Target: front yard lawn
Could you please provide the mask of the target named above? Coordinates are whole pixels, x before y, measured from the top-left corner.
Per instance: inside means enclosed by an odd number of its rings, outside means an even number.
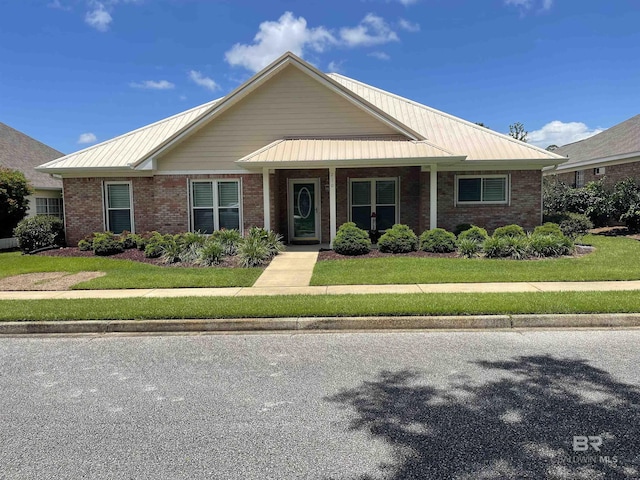
[[[75,285],[72,289],[112,289],[212,287],[251,286],[264,270],[259,268],[219,268],[215,267],[205,268],[164,267],[128,260],[113,259],[102,257],[58,257],[39,255],[23,255],[18,251],[8,253],[0,253],[0,278],[22,274],[40,272],[64,272],[73,273],[85,271],[95,271],[106,272],[105,276]]]
[[[438,315],[597,313],[630,313],[640,311],[640,292],[614,292],[489,293],[481,294],[462,293],[446,294],[385,294],[304,296],[218,297],[144,298],[108,299],[0,301],[0,321],[95,320],[126,319],[187,319],[308,317]]]
[[[640,279],[640,242],[630,238],[589,235],[583,240],[596,248],[594,252],[580,257],[535,260],[477,259],[453,258],[424,258],[408,257],[400,255],[382,258],[352,258],[344,260],[332,260],[320,261],[316,264],[310,285],[398,284],[445,283],[502,282],[634,280]]]

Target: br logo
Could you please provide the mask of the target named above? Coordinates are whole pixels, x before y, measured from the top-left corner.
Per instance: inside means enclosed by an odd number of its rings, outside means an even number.
[[[603,442],[602,437],[600,436],[573,436],[573,444],[572,442],[574,452],[581,452],[588,451],[590,447],[597,452],[600,452],[600,448]]]

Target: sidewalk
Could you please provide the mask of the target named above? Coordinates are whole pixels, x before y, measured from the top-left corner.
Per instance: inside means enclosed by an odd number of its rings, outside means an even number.
[[[239,296],[314,295],[364,294],[457,293],[507,293],[530,292],[591,291],[629,291],[640,290],[640,281],[603,281],[599,282],[529,282],[507,283],[458,283],[436,284],[382,285],[307,286],[281,286],[210,288],[135,289],[111,290],[40,291],[0,291],[0,300],[74,299],[95,298],[126,298],[145,297],[149,298],[201,296],[219,296],[234,297]]]

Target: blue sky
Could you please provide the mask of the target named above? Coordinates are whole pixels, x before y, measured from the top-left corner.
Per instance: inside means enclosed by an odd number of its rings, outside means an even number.
[[[505,133],[513,122],[524,122],[531,142],[543,147],[576,141],[640,113],[640,6],[637,1],[515,0],[309,0],[305,1],[87,0],[0,0],[0,121],[7,124],[67,154],[224,95],[288,49],[325,71],[334,71]]]

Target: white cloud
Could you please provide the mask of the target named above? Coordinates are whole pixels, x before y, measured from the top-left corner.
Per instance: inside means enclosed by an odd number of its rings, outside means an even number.
[[[601,128],[589,128],[585,123],[579,122],[571,122],[565,123],[558,120],[554,120],[545,125],[540,129],[528,133],[528,142],[542,148],[552,145],[562,146],[571,143],[593,136],[603,131]]]
[[[379,51],[376,51],[369,53],[368,56],[380,59],[381,60],[386,60],[384,61],[390,60],[391,57],[386,53],[384,52]]]
[[[299,56],[303,56],[306,48],[321,53],[328,45],[335,44],[336,40],[330,32],[323,27],[307,28],[307,21],[302,17],[297,18],[290,12],[286,12],[276,21],[265,21],[260,24],[258,33],[254,37],[254,43],[249,45],[237,43],[225,53],[225,59],[231,66],[242,66],[254,72],[262,69],[285,52],[290,51]]]
[[[398,23],[399,27],[409,32],[413,32],[414,33],[420,31],[420,25],[417,23],[413,23],[403,18],[400,18]]]
[[[90,132],[86,132],[88,133],[82,133],[79,137],[77,143],[80,144],[91,144],[96,142],[97,138],[95,134]]]
[[[99,2],[92,2],[91,4],[92,10],[88,11],[85,16],[85,22],[92,27],[99,31],[104,32],[108,30],[111,23],[113,19],[109,12],[106,9],[103,3]]]
[[[395,41],[399,41],[397,34],[393,31],[383,18],[369,12],[356,27],[345,27],[340,30],[340,38],[346,45],[350,47],[379,45]]]
[[[172,89],[176,86],[174,84],[166,80],[160,80],[158,81],[150,80],[139,82],[131,82],[129,85],[134,88],[146,89],[157,90],[165,90]]]
[[[545,11],[551,9],[553,4],[553,0],[504,0],[504,4],[506,5],[518,7],[522,10],[529,10],[539,5],[541,10]]]
[[[398,2],[405,6],[408,6],[417,3],[418,0],[398,0]]]
[[[192,81],[198,85],[203,87],[211,91],[218,90],[220,87],[214,80],[209,77],[204,76],[201,72],[193,70],[189,71],[189,77]]]
[[[46,5],[50,8],[57,9],[65,11],[70,11],[72,7],[64,5],[59,1],[61,0],[54,0],[50,2]]]
[[[342,67],[344,61],[338,61],[340,62],[335,61],[331,61],[328,65],[328,72],[333,73],[343,73],[344,71]]]

